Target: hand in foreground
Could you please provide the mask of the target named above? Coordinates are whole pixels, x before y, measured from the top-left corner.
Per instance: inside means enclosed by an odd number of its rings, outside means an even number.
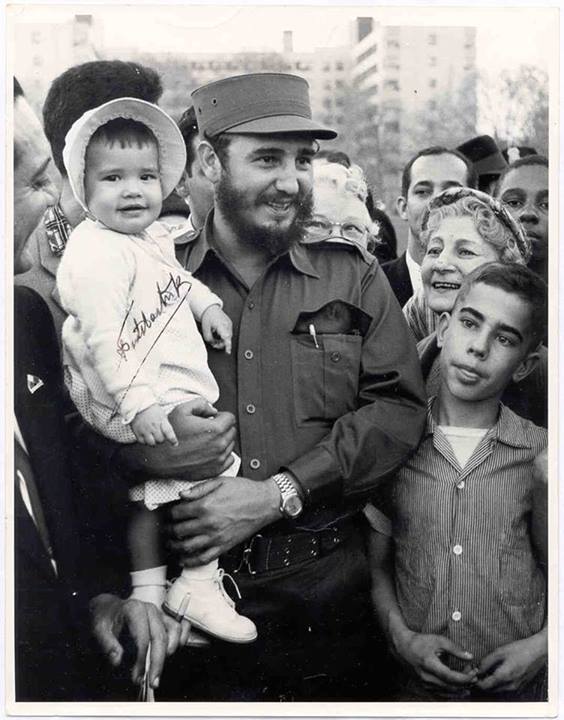
[[[219,412],[203,398],[197,398],[174,408],[168,418],[174,426],[179,442],[178,446],[173,447],[166,443],[154,447],[142,446],[133,444],[120,446],[117,457],[119,466],[125,474],[132,473],[136,476],[135,483],[139,482],[138,473],[145,477],[173,477],[195,481],[217,476],[227,469],[233,462],[231,455],[233,450],[236,433],[234,415],[226,412]]]
[[[147,651],[150,643],[149,685],[154,689],[158,687],[169,643],[162,613],[152,604],[130,599],[125,600],[110,594],[102,594],[93,598],[90,603],[91,629],[94,637],[111,664],[116,667],[121,664],[124,650],[118,639],[124,630],[130,633],[136,647],[136,657],[131,674],[132,682],[140,685],[144,676]],[[179,630],[177,646],[181,639]]]
[[[530,637],[504,645],[483,658],[478,667],[478,679],[477,687],[481,690],[495,693],[502,692],[516,692],[535,677],[547,660],[547,633],[546,628],[540,632]]]
[[[131,427],[138,442],[147,445],[153,446],[166,440],[173,446],[178,445],[178,440],[166,413],[160,405],[154,404],[139,412],[131,422]]]
[[[179,556],[181,564],[190,567],[201,565],[212,561],[231,548],[255,534],[261,528],[279,518],[280,495],[274,481],[255,481],[241,477],[221,477],[200,483],[187,492],[181,493],[182,501],[171,506],[168,515],[167,533],[169,537],[168,547]]]
[[[210,305],[204,312],[201,319],[202,333],[205,341],[212,347],[216,349],[225,349],[226,354],[231,354],[232,340],[232,322],[225,312],[217,305]]]
[[[455,691],[464,688],[468,688],[475,684],[477,671],[469,668],[464,672],[453,671],[442,660],[444,654],[449,654],[468,663],[472,658],[471,653],[463,650],[447,638],[437,635],[416,633],[410,630],[406,630],[400,635],[392,638],[392,645],[398,657],[402,661],[430,688]]]

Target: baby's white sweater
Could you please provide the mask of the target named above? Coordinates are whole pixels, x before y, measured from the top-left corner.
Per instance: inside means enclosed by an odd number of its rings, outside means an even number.
[[[195,323],[211,304],[222,305],[221,300],[176,261],[173,242],[167,230],[157,222],[139,235],[125,235],[108,229],[99,223],[86,218],[71,234],[57,273],[57,285],[63,307],[69,315],[62,326],[63,359],[70,372],[80,375],[95,401],[109,408],[128,423],[142,410],[156,403],[171,406],[200,395],[213,404],[219,396],[218,387],[208,367],[206,347]]]

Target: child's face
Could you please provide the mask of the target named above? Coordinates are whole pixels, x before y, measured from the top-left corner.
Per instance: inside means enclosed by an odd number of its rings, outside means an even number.
[[[499,261],[498,251],[480,236],[470,216],[462,217],[449,217],[442,220],[431,235],[425,255],[422,262],[422,281],[428,305],[435,313],[450,312],[453,307],[464,276],[480,265],[493,261]]]
[[[95,141],[89,145],[86,155],[85,186],[86,205],[91,213],[108,228],[124,234],[136,234],[145,229],[159,217],[162,205],[162,194],[159,171],[157,146],[153,143],[147,143],[139,147],[136,142],[123,148],[118,141],[110,145],[102,141]]]
[[[530,349],[532,308],[526,301],[516,295],[494,287],[479,283],[471,288],[463,299],[457,303],[451,317],[446,314],[441,316],[437,337],[441,352],[441,379],[453,396],[462,400],[476,402],[500,397],[510,380],[518,381],[524,378],[534,366],[538,355]]]

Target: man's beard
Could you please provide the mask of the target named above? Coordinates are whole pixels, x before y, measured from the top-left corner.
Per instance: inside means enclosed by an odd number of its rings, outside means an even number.
[[[258,226],[245,217],[245,209],[251,213],[275,198],[271,197],[265,193],[258,196],[254,203],[249,203],[246,193],[233,186],[228,173],[224,171],[216,189],[215,204],[240,241],[250,244],[261,250],[267,250],[270,255],[274,257],[286,252],[302,238],[305,222],[311,217],[313,205],[313,198],[312,191],[306,193],[300,189],[296,195],[290,198],[284,194],[284,201],[289,201],[294,205],[296,212],[293,220],[289,226],[285,228],[276,226],[275,222],[266,227]]]

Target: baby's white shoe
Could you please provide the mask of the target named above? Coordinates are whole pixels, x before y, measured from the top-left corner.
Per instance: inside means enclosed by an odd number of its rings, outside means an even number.
[[[256,626],[250,619],[238,614],[235,608],[235,604],[225,590],[223,584],[224,577],[229,577],[232,581],[239,594],[236,584],[230,576],[225,574],[222,569],[218,569],[211,578],[188,578],[182,575],[173,582],[169,589],[163,605],[163,610],[172,617],[178,620],[185,618],[196,628],[223,640],[236,643],[248,643],[254,641],[257,636]]]

